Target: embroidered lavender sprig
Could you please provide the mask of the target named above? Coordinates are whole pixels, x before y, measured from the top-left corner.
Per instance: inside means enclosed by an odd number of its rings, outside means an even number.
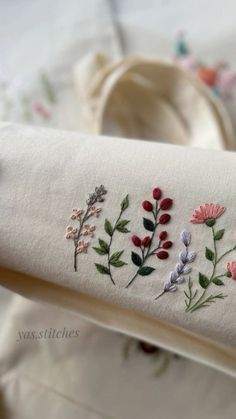
[[[192,268],[188,265],[194,261],[196,257],[196,252],[192,251],[189,251],[189,247],[191,243],[191,234],[185,230],[181,232],[180,238],[185,247],[185,249],[181,251],[179,255],[179,259],[177,263],[174,271],[170,272],[169,278],[165,284],[163,292],[154,299],[156,300],[168,292],[174,292],[178,289],[178,285],[184,282],[185,276],[191,272]]]
[[[87,253],[89,245],[89,240],[85,241],[82,237],[93,238],[96,226],[86,223],[88,219],[94,216],[98,217],[102,209],[95,206],[97,202],[104,202],[104,196],[107,192],[103,185],[98,186],[100,187],[96,187],[94,192],[90,194],[86,201],[87,207],[85,210],[78,208],[73,208],[72,210],[71,219],[80,223],[77,229],[69,225],[66,229],[65,238],[68,239],[72,239],[74,243],[74,267],[75,273],[77,270],[77,255],[83,253]]]

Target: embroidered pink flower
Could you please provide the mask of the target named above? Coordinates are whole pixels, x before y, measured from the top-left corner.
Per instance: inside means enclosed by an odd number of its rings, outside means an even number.
[[[81,216],[84,212],[82,209],[74,208],[73,207],[72,212],[71,219],[74,220],[80,220]]]
[[[74,228],[70,226],[69,225],[66,229],[65,236],[66,239],[73,239],[75,238],[78,231],[78,229],[76,228]]]
[[[208,225],[212,226],[217,218],[219,218],[225,211],[225,207],[223,207],[218,204],[215,204],[212,203],[208,204],[204,204],[195,209],[192,215],[190,222],[194,224],[206,223]]]
[[[80,240],[77,245],[76,248],[76,254],[83,253],[87,253],[88,245],[89,247],[89,242],[85,242],[84,240]]]
[[[226,273],[229,273],[229,276],[232,277],[233,280],[236,280],[236,263],[235,261],[231,261],[227,263],[226,268],[228,272]]]
[[[94,236],[94,232],[96,228],[95,226],[89,224],[85,224],[87,225],[84,225],[84,227],[82,231],[82,235],[85,236],[91,235],[89,236],[93,237]]]
[[[89,216],[93,216],[94,215],[95,217],[99,217],[100,214],[102,210],[101,208],[97,208],[94,206],[92,206],[89,211]]]

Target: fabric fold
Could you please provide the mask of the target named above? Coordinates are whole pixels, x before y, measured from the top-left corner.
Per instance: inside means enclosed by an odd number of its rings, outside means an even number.
[[[6,124],[2,124],[0,132],[0,174],[1,206],[0,229],[1,250],[0,259],[0,284],[30,298],[51,303],[79,313],[85,317],[106,327],[148,340],[224,371],[236,376],[236,355],[235,308],[236,286],[235,276],[236,256],[235,215],[234,204],[236,200],[235,183],[235,169],[236,157],[234,153],[205,150],[134,140],[94,136]]]

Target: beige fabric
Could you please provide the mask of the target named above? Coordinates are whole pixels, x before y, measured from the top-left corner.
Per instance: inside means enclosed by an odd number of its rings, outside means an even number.
[[[235,144],[232,124],[220,100],[198,80],[171,63],[154,59],[131,57],[125,58],[110,64],[104,56],[98,54],[95,58],[90,55],[79,61],[75,67],[74,74],[75,83],[80,99],[84,101],[84,116],[87,121],[88,131],[131,138],[139,138],[158,141],[166,141],[171,143],[215,149],[220,149],[224,148],[235,149]]]
[[[4,124],[1,129],[1,215],[0,226],[1,248],[0,263],[2,267],[30,275],[29,279],[20,276],[17,280],[13,275],[7,276],[2,270],[1,283],[24,294],[31,298],[50,299],[55,301],[54,293],[49,294],[49,289],[41,290],[41,282],[32,277],[39,277],[60,287],[64,287],[111,304],[98,320],[109,327],[110,317],[113,305],[119,308],[117,316],[121,315],[124,309],[129,308],[129,315],[112,325],[125,332],[139,336],[144,336],[166,347],[174,349],[191,357],[206,362],[235,375],[235,282],[231,280],[227,283],[227,299],[193,314],[185,313],[183,292],[186,286],[181,285],[176,293],[169,293],[157,301],[153,299],[163,288],[164,283],[175,264],[181,247],[178,239],[181,229],[187,228],[194,233],[193,247],[199,254],[199,269],[208,270],[202,253],[209,240],[207,229],[204,225],[194,226],[189,224],[189,218],[194,208],[204,202],[218,202],[227,208],[224,219],[219,221],[219,227],[224,223],[227,241],[230,245],[234,244],[235,213],[233,204],[235,199],[235,158],[234,154],[150,143],[131,140],[93,137],[85,135]],[[131,220],[130,231],[143,235],[141,201],[148,196],[154,186],[159,185],[163,191],[174,199],[171,222],[168,230],[175,244],[168,260],[158,266],[158,273],[136,281],[130,289],[124,289],[128,279],[135,270],[129,259],[132,248],[129,235],[117,236],[116,247],[125,249],[124,257],[129,264],[116,272],[116,288],[107,278],[96,271],[94,262],[101,263],[100,257],[90,248],[87,255],[80,255],[78,273],[73,272],[73,244],[64,239],[64,231],[68,223],[71,210],[74,206],[82,206],[89,193],[101,182],[108,189],[101,216],[96,222],[96,239],[104,236],[103,223],[106,216],[113,222],[119,209],[119,203],[128,192],[130,197],[130,204],[126,217]],[[187,346],[180,340],[165,334],[160,338],[148,331],[146,322],[129,323],[130,310],[152,318],[158,328],[163,322],[180,327],[189,333],[215,342],[208,353],[207,344],[200,343],[201,351],[194,340]],[[97,313],[92,311],[94,299],[80,310],[96,321]],[[58,288],[56,303],[68,307],[68,298],[64,297],[64,288]],[[79,311],[85,297],[81,298],[73,308]],[[193,268],[193,276],[197,277],[197,269]]]
[[[2,324],[0,338],[1,355],[0,376],[1,397],[4,401],[1,407],[1,419],[41,419],[43,414],[44,418],[57,419],[126,419],[143,419],[146,415],[150,419],[171,417],[174,411],[176,419],[188,419],[190,414],[192,419],[201,417],[211,419],[234,419],[235,415],[234,397],[236,384],[234,379],[204,366],[164,352],[151,355],[138,351],[138,343],[126,336],[105,330],[89,322],[84,321],[76,315],[55,307],[38,304],[15,295],[8,313],[8,321]],[[30,331],[38,332],[50,328],[58,330],[66,329],[79,330],[79,337],[70,339],[23,339],[19,341],[19,333]]]

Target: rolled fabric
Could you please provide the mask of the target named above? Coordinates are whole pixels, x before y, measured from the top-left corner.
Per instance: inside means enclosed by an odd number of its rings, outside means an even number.
[[[236,287],[236,254],[235,171],[236,153],[196,149],[144,141],[112,138],[6,124],[2,124],[0,130],[0,185],[1,197],[0,238],[1,242],[0,263],[0,284],[29,298],[48,302],[79,313],[83,316],[106,327],[147,340],[236,376],[236,344],[235,311]]]

